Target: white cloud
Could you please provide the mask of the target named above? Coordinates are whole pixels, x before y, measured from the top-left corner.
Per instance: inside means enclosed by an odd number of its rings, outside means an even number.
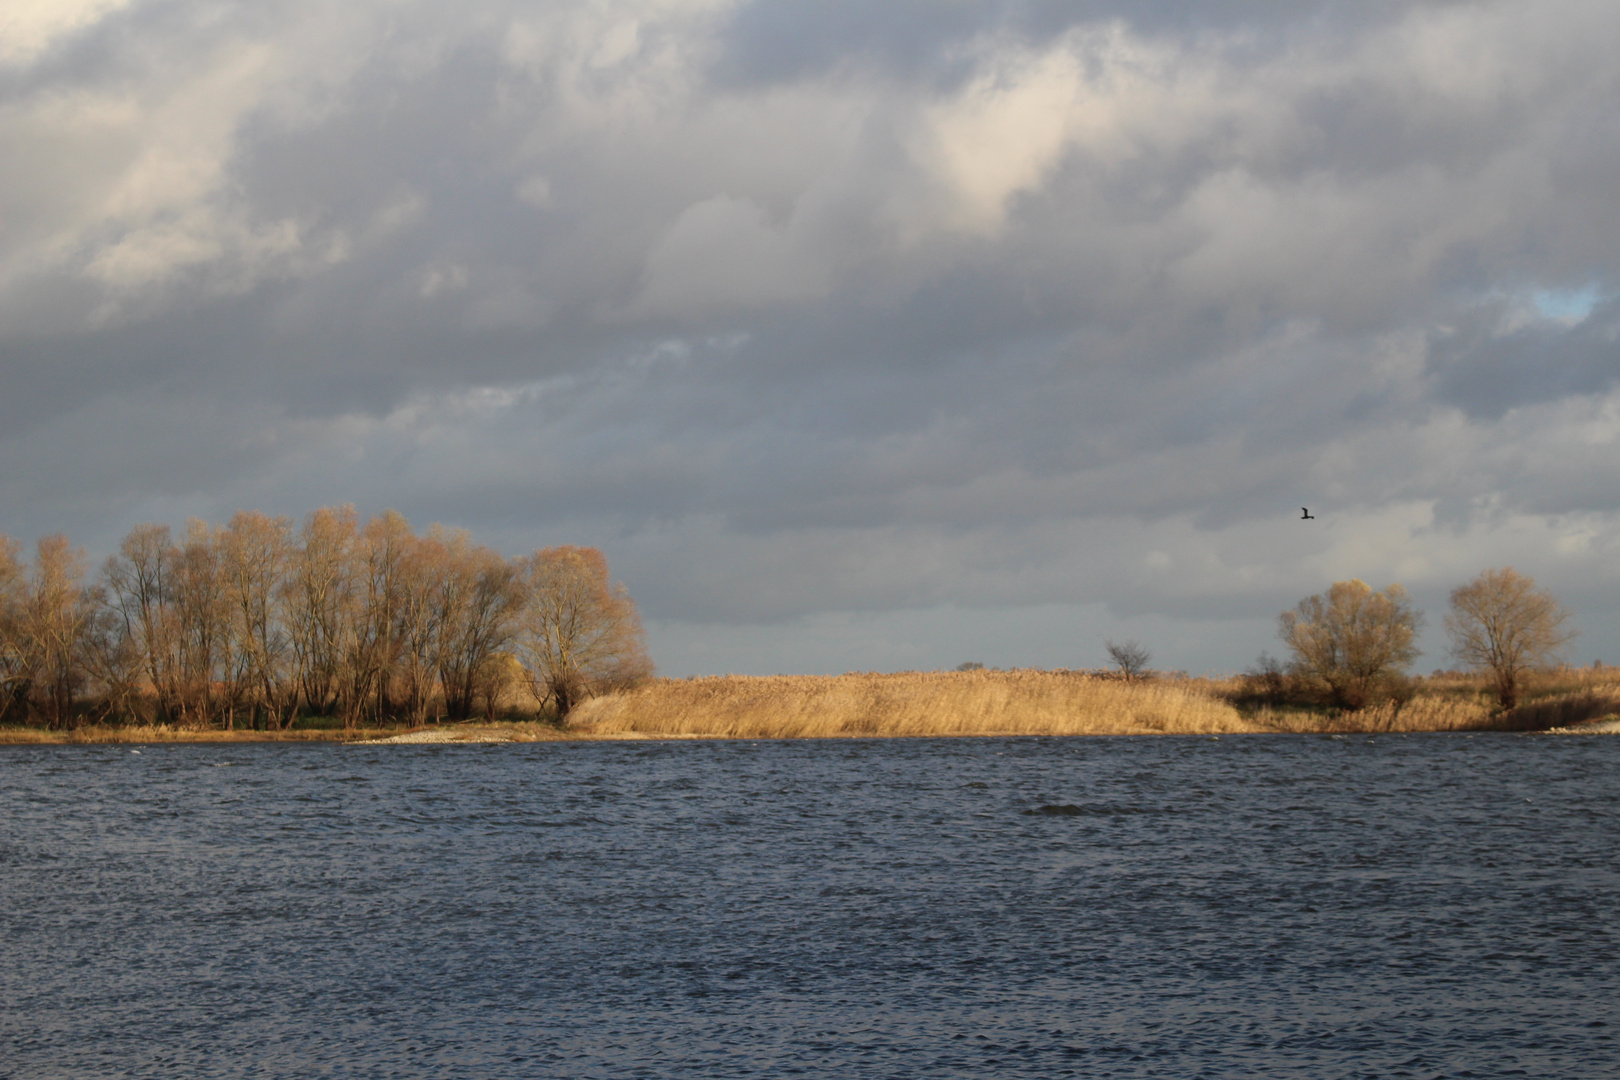
[[[0,11],[0,65],[20,65],[36,59],[53,45],[76,32],[92,26],[109,15],[129,7],[133,0],[9,0]]]
[[[1010,198],[1038,187],[1057,162],[1071,136],[1071,116],[1079,110],[1083,79],[1080,60],[1069,47],[1061,46],[1033,56],[1017,51],[993,56],[976,77],[953,98],[928,108],[918,153],[954,196],[945,224],[971,231],[990,230],[1001,224]]]

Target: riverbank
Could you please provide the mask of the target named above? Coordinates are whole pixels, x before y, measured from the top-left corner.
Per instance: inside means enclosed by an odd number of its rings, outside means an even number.
[[[212,744],[337,742],[355,744],[419,743],[478,743],[555,741],[581,737],[546,723],[521,722],[441,724],[425,728],[396,727],[343,729],[339,728],[279,731],[233,730],[201,730],[158,725],[136,726],[88,726],[68,731],[53,731],[37,728],[0,728],[0,745],[143,744]]]
[[[287,731],[197,730],[163,726],[85,727],[65,732],[23,727],[0,729],[0,744],[330,742],[382,744],[657,739],[930,737],[1469,731],[1607,731],[1620,713],[1620,669],[1547,672],[1526,681],[1523,704],[1507,713],[1495,708],[1489,686],[1480,677],[1446,672],[1414,680],[1410,698],[1352,712],[1271,704],[1256,699],[1245,679],[1161,676],[1131,683],[1099,672],[1032,670],[1007,671],[856,673],[834,676],[731,676],[651,680],[635,689],[589,699],[576,708],[566,729],[530,720],[359,729],[307,728]]]

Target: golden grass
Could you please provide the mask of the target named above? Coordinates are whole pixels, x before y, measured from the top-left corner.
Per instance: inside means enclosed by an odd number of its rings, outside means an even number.
[[[1350,712],[1278,708],[1261,708],[1249,716],[1262,730],[1289,733],[1430,732],[1437,731],[1490,730],[1500,727],[1490,707],[1480,702],[1451,700],[1421,694],[1402,705],[1387,702]]]
[[[738,676],[655,680],[634,690],[587,700],[570,717],[570,731],[587,738],[813,738],[911,736],[1410,732],[1478,730],[1543,731],[1620,712],[1620,669],[1566,669],[1527,676],[1516,710],[1498,710],[1489,682],[1479,675],[1447,674],[1417,681],[1415,696],[1403,703],[1387,702],[1354,712],[1292,707],[1236,708],[1244,687],[1241,678],[1159,678],[1131,684],[1097,672],[1027,670],[954,672],[856,673],[839,676]]]
[[[633,690],[587,700],[570,715],[570,728],[591,737],[829,738],[835,737],[1219,733],[1263,730],[1197,680],[1155,680],[1133,684],[1081,672],[1019,670],[1011,671],[856,673],[839,676],[738,676],[655,680]]]

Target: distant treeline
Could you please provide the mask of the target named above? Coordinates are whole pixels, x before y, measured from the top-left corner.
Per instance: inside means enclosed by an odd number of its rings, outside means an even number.
[[[85,722],[166,723],[189,727],[287,728],[300,716],[337,717],[347,727],[491,716],[520,687],[532,706],[562,719],[579,700],[601,690],[634,684],[652,675],[636,610],[624,588],[611,582],[605,557],[594,547],[553,546],[513,560],[439,525],[417,536],[405,518],[391,510],[360,524],[352,505],[311,512],[300,529],[284,517],[242,511],[221,528],[193,519],[178,540],[166,525],[137,525],[96,575],[63,535],[41,538],[32,562],[23,561],[18,542],[0,536],[0,722],[73,727]]]

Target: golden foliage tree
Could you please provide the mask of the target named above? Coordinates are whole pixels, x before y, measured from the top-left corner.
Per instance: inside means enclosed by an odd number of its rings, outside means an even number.
[[[652,675],[652,664],[645,651],[644,636],[638,614],[624,586],[611,582],[605,557],[596,547],[561,546],[539,550],[524,561],[522,576],[527,596],[517,640],[519,658],[536,699],[552,703],[563,720],[578,701],[604,689],[631,685]]]
[[[1512,708],[1517,704],[1519,683],[1524,671],[1552,662],[1575,634],[1564,627],[1571,615],[1548,592],[1536,590],[1534,579],[1507,567],[1484,571],[1472,581],[1452,591],[1451,609],[1445,619],[1454,655],[1469,666],[1492,673],[1501,707]]]
[[[1326,684],[1336,704],[1349,708],[1359,708],[1403,671],[1419,653],[1414,642],[1423,617],[1414,610],[1404,587],[1394,583],[1380,593],[1358,579],[1335,583],[1326,593],[1309,597],[1279,617],[1279,635],[1293,652],[1295,671]]]

